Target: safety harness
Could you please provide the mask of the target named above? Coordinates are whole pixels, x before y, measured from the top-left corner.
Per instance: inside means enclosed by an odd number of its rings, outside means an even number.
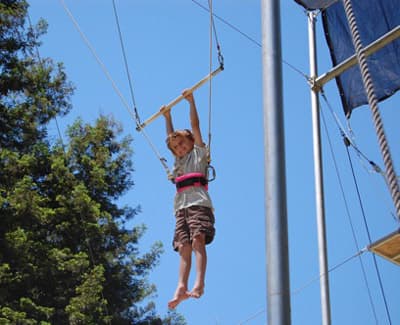
[[[175,183],[178,194],[179,193],[190,187],[202,187],[206,190],[208,190],[208,181],[205,175],[201,173],[189,173],[181,176],[176,177],[175,179]]]

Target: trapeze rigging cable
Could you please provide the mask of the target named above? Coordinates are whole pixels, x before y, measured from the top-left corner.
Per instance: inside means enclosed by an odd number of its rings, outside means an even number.
[[[212,102],[211,97],[212,99],[212,79],[210,79],[209,84],[209,101],[208,105],[209,109],[208,116],[208,160],[210,164],[211,158],[211,120]],[[212,72],[212,35],[214,25],[214,23],[212,13],[212,0],[208,0],[210,11],[210,23],[209,34],[210,32],[209,39],[210,42],[209,47],[209,74],[213,73]],[[215,39],[217,40],[216,32],[215,34]],[[218,42],[218,40],[217,42],[217,46],[219,47]]]
[[[261,48],[262,47],[261,43],[250,36],[220,16],[212,12],[212,16],[216,18],[227,26],[243,36],[251,42]],[[282,58],[282,62],[305,78],[305,79],[310,80],[309,76],[305,73],[288,62]],[[190,0],[204,10],[209,12],[209,9],[197,1],[195,0]]]
[[[84,238],[87,244],[88,250],[89,259],[93,267],[96,267],[96,265],[92,247],[90,240],[87,234],[86,229],[84,229]],[[65,147],[60,128],[57,120],[57,116],[54,116],[54,117],[56,124],[58,134],[62,148],[65,161],[66,161],[66,156]],[[39,50],[36,43],[35,43],[35,46],[34,46],[36,53],[37,58],[40,65],[43,70],[44,66],[42,58],[41,58]],[[29,14],[27,14],[30,29],[31,29],[34,39],[35,37],[35,42],[36,42],[36,34],[34,33],[32,24],[31,19]],[[109,316],[109,311],[106,303],[104,307],[107,316]],[[101,296],[104,301],[105,299],[104,294],[102,290],[101,292]],[[111,320],[106,320],[106,324],[110,324]]]
[[[106,67],[100,59],[91,43],[83,32],[78,23],[66,5],[64,1],[65,0],[59,0],[64,9],[75,27],[79,33],[84,42],[87,46],[100,66],[103,72],[111,83],[113,88],[116,93],[120,98],[124,106],[127,110],[131,117],[135,119],[135,117],[131,111],[129,105],[114,81]]]
[[[191,90],[193,91],[199,87],[209,79],[210,84],[209,97],[209,121],[208,130],[208,150],[210,150],[211,140],[211,81],[213,76],[217,73],[223,70],[223,58],[217,36],[215,25],[211,13],[210,18],[210,71],[208,76],[196,84]],[[128,77],[131,95],[134,106],[135,116],[136,125],[137,125],[136,129],[144,134],[144,127],[153,120],[163,112],[158,112],[151,117],[143,123],[140,122],[139,114],[138,114],[134,98],[133,92],[133,88],[125,52],[125,48],[121,31],[119,21],[118,15],[115,3],[115,0],[113,0],[113,5],[116,22],[119,34],[119,38],[124,58],[124,62],[126,70]],[[214,31],[214,37],[216,41],[216,45],[218,52],[218,60],[220,65],[218,69],[212,72],[212,34]],[[169,179],[173,179],[166,162],[167,161],[158,154],[157,155],[167,173]],[[169,109],[184,97],[180,96],[173,102],[166,106],[168,110]],[[146,135],[147,140],[152,147],[153,151],[157,152],[154,146],[151,142],[148,136]],[[212,0],[209,1],[210,12],[212,13]],[[210,166],[213,172],[213,177],[210,181],[215,178],[215,171],[213,167]]]
[[[120,26],[118,14],[115,2],[115,0],[113,0],[113,9],[117,27],[118,31],[121,48],[123,54],[124,64],[129,84],[129,87],[132,101],[134,110],[134,119],[138,128],[141,124],[139,115],[137,109],[136,103],[133,90],[133,86],[131,77],[126,56],[126,53]],[[167,174],[168,179],[172,177],[171,172],[166,162],[166,159],[163,157],[161,155],[143,128],[139,128],[139,130],[142,134],[159,160]]]
[[[132,116],[136,122],[136,124],[140,126],[140,118],[138,114],[134,97],[133,92],[132,82],[129,74],[129,70],[126,61],[126,57],[124,47],[122,46],[125,64],[128,76],[133,104],[134,112],[133,116],[129,106],[116,86],[110,75],[104,65],[99,59],[96,53],[85,36],[82,32],[72,15],[66,6],[63,0],[60,0],[68,14],[81,35],[85,42],[88,46],[105,73],[107,77],[111,82],[114,89],[117,93],[121,99],[128,111]],[[153,147],[149,139],[149,143],[155,151],[157,155],[162,163],[166,166],[165,161],[163,162],[163,158],[158,153],[155,147]],[[344,262],[346,262],[354,257],[358,256],[366,250],[362,250],[360,251],[349,259]],[[123,45],[121,33],[120,31],[119,24],[117,24],[120,37],[121,45]],[[214,15],[210,5],[210,13],[212,24],[214,23],[212,18]],[[140,130],[147,140],[148,138],[142,127]],[[211,141],[211,135],[209,132],[209,146]],[[114,9],[116,14],[115,4],[113,0]],[[328,270],[331,271],[338,267],[337,265],[335,268]],[[211,96],[211,85],[210,86],[210,98]],[[211,62],[210,64],[210,75],[211,73]],[[211,120],[209,120],[209,125],[211,125]],[[115,19],[119,20],[118,19],[117,14]],[[211,57],[211,49],[210,51],[210,59]],[[211,114],[211,106],[209,109]],[[195,3],[197,1],[191,0]],[[209,83],[211,84],[211,78]],[[357,151],[359,150],[355,147]]]
[[[122,34],[119,22],[119,19],[116,7],[115,0],[112,1],[114,14],[118,31],[119,39],[121,44],[121,48],[123,55],[124,63],[127,75],[129,86],[130,93],[132,101],[136,121],[140,123],[140,118],[138,113],[135,99],[133,91],[133,85],[130,73],[129,71],[125,48],[123,41]]]
[[[116,8],[115,1],[113,0],[113,5],[116,22],[118,29],[121,46],[124,58],[124,62],[128,78],[130,91],[134,108],[133,114],[130,107],[105,66],[97,54],[90,42],[81,29],[79,25],[69,9],[68,8],[63,0],[59,0],[80,35],[92,53],[96,60],[111,83],[113,88],[121,100],[124,106],[136,123],[136,129],[140,131],[157,157],[160,161],[167,174],[169,179],[172,179],[172,175],[169,169],[165,158],[163,158],[144,130],[143,127],[162,114],[159,112],[143,123],[141,123],[137,109],[133,91],[132,81],[130,75],[126,58],[125,49],[123,42],[122,34],[120,29],[118,16]],[[223,70],[223,59],[218,41],[217,40],[218,58],[220,67],[211,73],[190,89],[193,91],[199,87],[218,73]],[[183,98],[182,95],[168,105],[169,109]],[[216,35],[214,23],[212,21],[215,35]]]
[[[60,128],[58,123],[57,116],[54,116],[54,118],[58,134],[63,151],[65,151],[64,141],[63,140]],[[34,46],[39,63],[42,68],[43,70],[44,68],[44,66],[42,58],[41,58],[39,50],[36,43],[35,44],[35,46]],[[29,13],[27,14],[29,26],[32,31],[33,36],[35,40],[35,42],[37,41],[36,36],[36,35],[33,30],[33,27],[31,19]]]
[[[360,194],[358,183],[355,176],[353,164],[350,155],[348,148],[350,146],[350,142],[346,136],[345,138],[343,131],[339,128],[340,132],[343,137],[347,155],[350,166],[353,179],[355,186],[359,204],[360,206],[361,212],[369,243],[371,246],[372,241],[369,228]],[[333,153],[332,145],[328,134],[328,141],[333,160],[334,165],[341,189],[347,213],[348,218],[357,250],[359,250],[359,246],[355,234],[353,223],[352,223],[349,210],[345,196],[342,182],[340,178],[336,161],[335,156]],[[375,254],[373,257],[374,267],[376,273],[387,316],[389,320],[389,323],[391,323],[389,311],[385,292],[383,286],[382,279],[377,263]],[[364,267],[364,266],[360,257],[360,263],[361,267],[371,306],[376,322],[377,320],[377,316],[375,311],[375,307],[373,302]],[[322,109],[321,114],[324,125],[327,133],[327,127],[325,121],[324,115]],[[327,100],[325,95],[324,98],[327,103],[329,108],[331,108]]]
[[[363,51],[350,1],[345,0],[344,5],[347,18],[348,19],[357,56],[360,66],[362,77],[367,93],[368,101],[370,104],[373,115],[375,126],[377,130],[379,143],[380,144],[383,155],[384,162],[387,170],[386,180],[391,192],[398,217],[399,217],[400,202],[399,191],[399,186],[396,180],[389,150],[387,146],[386,139],[384,134],[383,127],[379,114],[376,97],[373,90],[373,87],[365,57]],[[370,245],[371,245],[371,236],[367,224],[364,210],[362,206],[359,190],[355,177],[353,166],[350,157],[348,149],[350,142],[349,138],[344,137],[346,149],[350,164],[358,198],[361,208]],[[387,317],[390,324],[391,324],[391,319],[385,293],[383,288],[382,279],[378,267],[375,255],[373,255],[373,259],[381,292],[384,302]],[[374,170],[378,167],[374,164]],[[360,150],[356,153],[360,154]],[[375,318],[377,320],[376,315]]]
[[[362,248],[364,249],[359,250],[354,254],[344,259],[344,260],[333,266],[326,273],[330,273],[338,269],[346,264],[355,258],[360,256],[364,253],[368,251],[368,247]],[[290,295],[293,296],[298,294],[315,282],[319,280],[325,274],[319,274],[300,287],[290,292]],[[266,310],[264,307],[262,310],[260,310],[249,317],[245,320],[239,322],[239,325],[242,325],[249,322],[249,321],[254,319],[260,315],[260,314]]]
[[[382,278],[377,264],[376,257],[377,256],[373,255],[374,266],[376,271],[380,289],[383,299],[387,317],[388,317],[389,324],[392,324],[391,319],[385,292],[383,287]],[[349,159],[353,177],[355,183],[358,200],[360,204],[363,218],[365,227],[366,229],[368,240],[371,245],[372,241],[370,233],[366,219],[365,212],[362,206],[360,191],[356,181],[355,180],[355,176],[353,167],[348,151],[347,152]]]
[[[323,123],[327,136],[329,146],[336,174],[340,188],[345,207],[347,218],[349,223],[353,238],[356,249],[360,252],[360,246],[357,239],[354,225],[351,216],[350,211],[346,197],[342,179],[340,176],[338,165],[334,153],[332,143],[330,139],[326,122],[323,110],[321,110],[321,115]],[[373,301],[371,292],[367,277],[366,272],[363,262],[359,254],[359,259],[360,265],[362,272],[364,281],[367,291],[369,300],[371,307],[376,323],[378,323],[377,318],[375,306]],[[348,148],[347,151],[348,153]]]
[[[209,75],[213,74],[212,73],[212,66],[213,50],[212,52],[213,46],[212,47],[213,34],[216,43],[216,47],[218,52],[218,59],[221,70],[224,66],[224,60],[221,52],[221,48],[219,43],[216,29],[215,24],[213,17],[213,9],[212,0],[208,0],[210,17],[209,32]],[[208,114],[208,146],[207,144],[208,152],[208,165],[211,169],[213,173],[213,176],[211,180],[215,179],[215,169],[210,165],[211,161],[211,144],[212,136],[211,132],[212,126],[211,127],[212,119],[212,78],[210,78],[209,83],[209,98],[208,96],[209,101],[208,105],[209,109]]]
[[[69,9],[68,8],[63,0],[59,0],[77,30],[87,46],[93,55],[103,71],[107,78],[111,83],[114,90],[121,100],[125,108],[132,118],[137,122],[137,117],[131,110],[129,105],[114,81],[106,67],[100,59],[90,42],[81,29],[79,25]],[[145,132],[143,131],[142,133],[145,138],[153,151],[160,161],[166,172],[169,176],[171,174],[164,158],[160,154]]]
[[[322,87],[320,93],[329,110],[329,111],[333,117],[341,135],[342,135],[344,141],[355,150],[358,156],[364,160],[371,166],[373,171],[381,175],[384,179],[386,181],[385,175],[379,165],[378,165],[373,161],[368,158],[358,147],[355,143],[353,136],[351,136],[347,133],[345,129],[341,123],[337,115],[332,108],[330,103]],[[350,133],[352,134],[352,132],[350,129]]]
[[[400,186],[394,170],[393,162],[385,134],[378,106],[378,100],[374,90],[372,79],[368,66],[357,25],[351,1],[347,0],[343,0],[344,9],[349,25],[352,38],[357,58],[360,66],[361,74],[365,90],[366,90],[368,102],[371,109],[373,120],[377,134],[380,147],[383,159],[386,169],[386,175],[389,188],[391,193],[397,216],[400,220]]]

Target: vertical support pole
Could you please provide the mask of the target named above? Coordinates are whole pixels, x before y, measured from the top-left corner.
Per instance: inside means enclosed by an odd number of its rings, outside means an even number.
[[[331,325],[329,285],[329,280],[327,256],[327,251],[325,223],[324,191],[323,186],[323,172],[321,146],[320,133],[320,115],[319,117],[320,108],[318,94],[317,90],[311,90],[312,119],[313,135],[314,168],[316,204],[316,211],[318,234],[319,260],[320,276],[320,287],[322,314],[322,325]],[[315,12],[308,12],[309,51],[310,53],[310,79],[315,80],[318,72],[317,68],[316,41],[315,30]]]
[[[286,325],[291,324],[288,241],[286,194],[285,158],[283,108],[283,94],[281,44],[280,13],[280,0],[262,0],[261,5],[262,36],[263,96],[264,128],[264,139],[265,185],[266,197],[265,201],[266,213],[266,230],[267,274],[267,317],[269,325]]]

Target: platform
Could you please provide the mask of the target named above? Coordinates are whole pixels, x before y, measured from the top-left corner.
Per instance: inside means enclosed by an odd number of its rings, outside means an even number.
[[[398,230],[390,234],[375,242],[368,246],[368,249],[374,253],[400,266],[400,228]]]

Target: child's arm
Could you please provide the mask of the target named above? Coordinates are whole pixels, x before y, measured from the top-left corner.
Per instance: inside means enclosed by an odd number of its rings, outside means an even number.
[[[160,108],[161,113],[162,111],[165,118],[166,126],[166,128],[167,136],[172,133],[174,132],[173,124],[171,115],[171,111],[169,110],[163,112],[163,109],[166,107],[164,106]]]
[[[199,119],[196,107],[194,98],[193,93],[188,90],[184,90],[182,94],[189,103],[190,105],[190,119],[191,127],[195,142],[195,144],[202,147],[205,145],[202,139],[202,138]]]

